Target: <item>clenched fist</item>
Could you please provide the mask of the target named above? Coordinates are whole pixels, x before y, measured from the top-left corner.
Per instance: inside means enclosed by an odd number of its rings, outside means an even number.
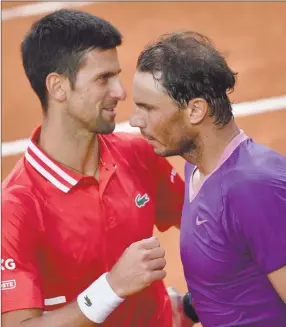
[[[160,248],[159,240],[155,237],[150,237],[152,238],[142,240],[134,243],[127,248],[118,261],[107,275],[107,280],[114,291],[117,295],[123,298],[138,292],[152,284],[155,281],[161,280],[166,276],[166,272],[163,270],[166,264],[164,249]]]

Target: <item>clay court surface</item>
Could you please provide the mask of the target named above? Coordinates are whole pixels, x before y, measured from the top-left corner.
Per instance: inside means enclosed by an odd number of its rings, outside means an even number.
[[[234,103],[253,101],[279,96],[280,101],[286,94],[286,44],[285,40],[286,30],[286,3],[252,3],[248,2],[234,3],[223,2],[219,3],[175,3],[165,2],[150,3],[111,2],[107,3],[93,3],[79,8],[109,20],[124,34],[124,43],[119,50],[122,69],[122,79],[129,93],[129,98],[118,106],[117,122],[126,122],[133,108],[131,93],[132,75],[134,71],[137,57],[145,44],[162,33],[178,30],[187,29],[198,31],[209,36],[225,55],[232,68],[239,73],[237,87],[231,97]],[[33,22],[43,14],[24,17],[11,17],[2,21],[2,142],[9,142],[29,137],[32,130],[41,121],[41,109],[38,100],[30,88],[21,65],[19,46],[25,32]],[[251,105],[246,116],[236,118],[241,128],[256,140],[286,155],[286,103],[282,101],[278,110],[269,110],[274,103],[268,105],[257,114],[253,114]],[[182,291],[186,290],[180,261],[178,231],[171,230],[166,233],[159,235],[162,246],[166,248],[168,262],[166,284],[174,286]],[[6,177],[13,166],[22,154],[2,157],[2,179]],[[177,157],[170,160],[182,176],[183,170],[183,161]],[[2,13],[7,10],[26,3],[4,3],[2,5]]]

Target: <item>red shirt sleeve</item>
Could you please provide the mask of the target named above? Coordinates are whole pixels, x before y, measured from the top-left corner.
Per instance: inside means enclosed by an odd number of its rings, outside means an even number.
[[[173,226],[180,226],[183,205],[184,199],[184,183],[182,179],[167,159],[157,156],[153,151],[154,163],[154,174],[156,175],[158,183],[157,186],[157,198],[156,219],[155,224],[159,231],[163,232],[167,230]]]
[[[31,200],[24,204],[24,199],[10,195],[4,195],[2,205],[2,250],[1,265],[2,275],[1,282],[2,304],[2,313],[21,309],[36,308],[44,308],[44,303],[40,277],[38,260],[37,259],[39,247],[40,234],[36,218],[35,210],[31,210]]]

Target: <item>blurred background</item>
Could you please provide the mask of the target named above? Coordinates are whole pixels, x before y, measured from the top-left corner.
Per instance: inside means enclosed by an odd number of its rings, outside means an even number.
[[[20,43],[31,24],[42,16],[54,10],[66,7],[75,7],[107,19],[121,31],[124,37],[123,45],[119,49],[122,71],[122,80],[128,91],[129,98],[118,106],[117,129],[133,132],[126,122],[133,108],[131,92],[132,88],[132,79],[138,55],[149,40],[155,40],[161,33],[183,30],[193,30],[207,35],[225,56],[232,69],[238,73],[238,80],[235,90],[231,95],[235,116],[240,127],[252,138],[286,155],[286,2],[109,2],[23,2],[3,2],[2,4],[2,180],[6,177],[25,150],[29,136],[36,125],[41,122],[41,110],[40,103],[30,87],[23,70],[20,55]],[[185,292],[186,288],[180,261],[178,232],[172,229],[162,234],[156,232],[167,252],[167,273],[166,284]],[[176,167],[179,174],[183,176],[183,160],[174,156],[170,161]]]

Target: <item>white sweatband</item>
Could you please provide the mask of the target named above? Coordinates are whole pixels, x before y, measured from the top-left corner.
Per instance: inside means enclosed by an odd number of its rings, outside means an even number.
[[[102,274],[102,275],[77,297],[77,302],[82,313],[90,320],[98,324],[104,322],[109,315],[118,305],[124,301],[124,299],[118,296],[113,290],[110,286],[106,278],[107,273]]]

